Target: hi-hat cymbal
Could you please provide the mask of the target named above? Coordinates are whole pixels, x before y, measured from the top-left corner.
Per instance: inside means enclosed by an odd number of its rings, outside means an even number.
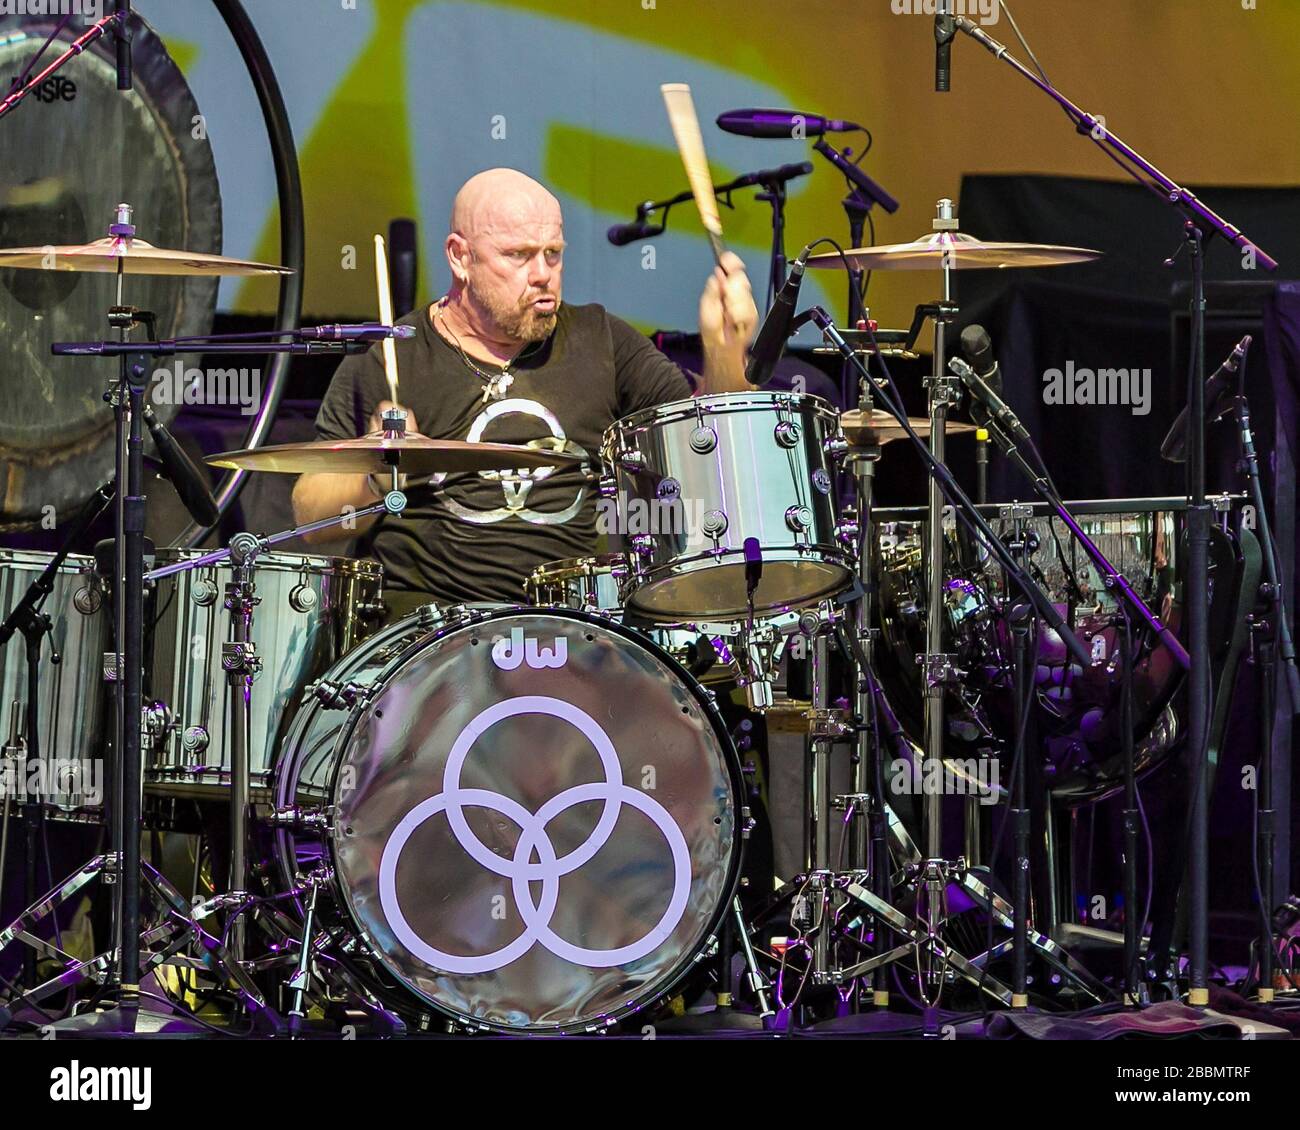
[[[877,409],[872,412],[869,420],[864,418],[863,412],[859,410],[844,411],[840,417],[842,431],[852,447],[863,448],[880,446],[893,441],[906,438],[906,433],[897,419],[887,412]],[[930,427],[929,417],[909,417],[909,423],[922,439],[928,439]],[[946,424],[946,431],[949,435],[976,431],[975,424],[949,420]]]
[[[320,441],[278,445],[220,453],[206,458],[205,462],[221,468],[284,473],[347,473],[382,474],[392,469],[384,453],[398,453],[398,471],[418,477],[443,472],[488,471],[564,466],[580,463],[582,456],[565,451],[547,449],[545,439],[521,445],[433,439],[420,435],[397,437],[374,434],[344,441]]]
[[[210,254],[156,247],[139,238],[105,237],[86,244],[0,249],[0,267],[96,273],[118,273],[119,266],[124,274],[184,276],[235,276],[291,274],[290,268]]]
[[[960,232],[941,231],[909,243],[858,248],[845,251],[844,256],[851,267],[869,270],[928,270],[946,267],[953,269],[1000,269],[1056,266],[1098,259],[1102,253],[1093,249],[1045,244],[1002,242],[985,242]],[[807,267],[843,269],[845,263],[837,252],[809,256]]]

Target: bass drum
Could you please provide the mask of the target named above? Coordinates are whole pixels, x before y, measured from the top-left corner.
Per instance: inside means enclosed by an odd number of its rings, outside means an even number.
[[[528,1033],[597,1031],[664,998],[703,953],[734,895],[740,862],[742,784],[738,758],[711,697],[663,648],[606,618],[572,610],[429,606],[375,636],[338,662],[315,686],[291,728],[276,771],[276,868],[286,891],[299,886],[295,878],[325,863],[339,925],[354,938],[376,997],[426,1026],[437,1013],[465,1027]]]

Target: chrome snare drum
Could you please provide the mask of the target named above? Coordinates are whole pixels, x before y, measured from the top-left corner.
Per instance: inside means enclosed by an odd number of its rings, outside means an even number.
[[[234,578],[228,563],[174,573],[159,580],[155,591],[148,696],[155,738],[145,764],[145,786],[154,793],[222,798],[230,783],[230,708],[227,677],[222,665],[222,644],[231,639],[230,614],[224,606],[226,584]],[[261,791],[268,786],[276,749],[309,683],[373,630],[382,614],[380,565],[370,561],[274,553],[258,556],[254,568],[257,603],[253,613],[252,636],[261,663],[252,690],[249,768],[251,788]],[[159,566],[199,557],[199,552],[165,548],[157,554]]]
[[[602,443],[608,477],[601,483],[607,506],[616,495],[618,529],[628,542],[630,575],[625,586],[625,604],[654,619],[682,621],[723,620],[748,616],[746,541],[757,544],[762,568],[752,606],[757,613],[781,612],[815,603],[852,584],[852,542],[842,539],[834,490],[833,458],[845,448],[835,409],[820,398],[796,393],[752,391],[700,397],[658,406],[613,423]]]
[[[662,999],[703,954],[731,902],[738,882],[744,788],[734,747],[712,699],[666,652],[605,616],[557,609],[438,607],[431,605],[375,635],[335,665],[307,696],[282,749],[275,782],[275,872],[282,891],[301,890],[301,875],[319,874],[334,897],[320,905],[334,939],[382,1001],[410,1017],[436,1012],[466,1027],[528,1033],[597,1031]]]
[[[603,612],[627,624],[620,598],[620,587],[628,572],[625,554],[610,553],[545,563],[534,570],[524,585],[530,604],[541,607],[558,607],[590,612]],[[674,625],[656,622],[627,625],[648,636],[669,653],[695,676],[711,686],[733,681],[734,677],[726,665],[717,665],[718,655],[713,637],[719,633],[716,627],[709,625]]]
[[[12,800],[27,799],[29,783],[51,817],[95,822],[101,820],[108,787],[104,766],[105,685],[104,654],[111,649],[108,605],[91,557],[69,555],[53,578],[53,587],[40,608],[51,620],[51,633],[42,646],[37,702],[40,767],[23,764],[21,757],[6,769],[3,787]],[[24,636],[17,632],[0,654],[1,738],[7,744],[14,735],[26,742],[27,671]],[[50,553],[0,549],[0,621],[18,605],[31,584],[54,557]]]
[[[556,606],[589,611],[621,609],[620,586],[627,574],[627,560],[624,554],[611,553],[549,562],[535,568],[525,582],[525,590],[530,604],[538,606]]]

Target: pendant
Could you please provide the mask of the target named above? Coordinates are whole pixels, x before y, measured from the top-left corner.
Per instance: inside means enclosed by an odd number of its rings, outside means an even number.
[[[492,378],[485,386],[483,402],[487,403],[488,399],[499,400],[504,398],[514,379],[512,374],[504,370],[502,373]]]

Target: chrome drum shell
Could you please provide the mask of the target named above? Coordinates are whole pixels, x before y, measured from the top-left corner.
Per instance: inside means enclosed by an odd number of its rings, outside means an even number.
[[[610,475],[602,489],[617,512],[619,533],[629,542],[630,575],[624,587],[624,605],[652,619],[686,622],[740,618],[747,615],[745,541],[753,537],[760,547],[763,567],[754,602],[756,613],[780,613],[813,604],[848,587],[852,581],[852,555],[839,533],[833,459],[841,448],[838,414],[828,402],[804,394],[753,391],[706,396],[665,404],[616,421],[603,438],[603,458]]]
[[[148,792],[216,799],[225,797],[230,783],[230,730],[228,681],[222,666],[221,644],[231,639],[230,615],[224,606],[226,584],[233,580],[233,568],[225,563],[174,573],[155,582],[146,701],[156,724],[156,737],[147,753],[144,776]],[[270,553],[257,557],[253,577],[256,587],[252,634],[261,666],[253,682],[249,751],[250,787],[261,796],[268,789],[276,752],[306,688],[340,656],[370,634],[381,615],[382,569],[375,561]],[[163,549],[156,554],[159,566],[197,558],[200,551]]]

